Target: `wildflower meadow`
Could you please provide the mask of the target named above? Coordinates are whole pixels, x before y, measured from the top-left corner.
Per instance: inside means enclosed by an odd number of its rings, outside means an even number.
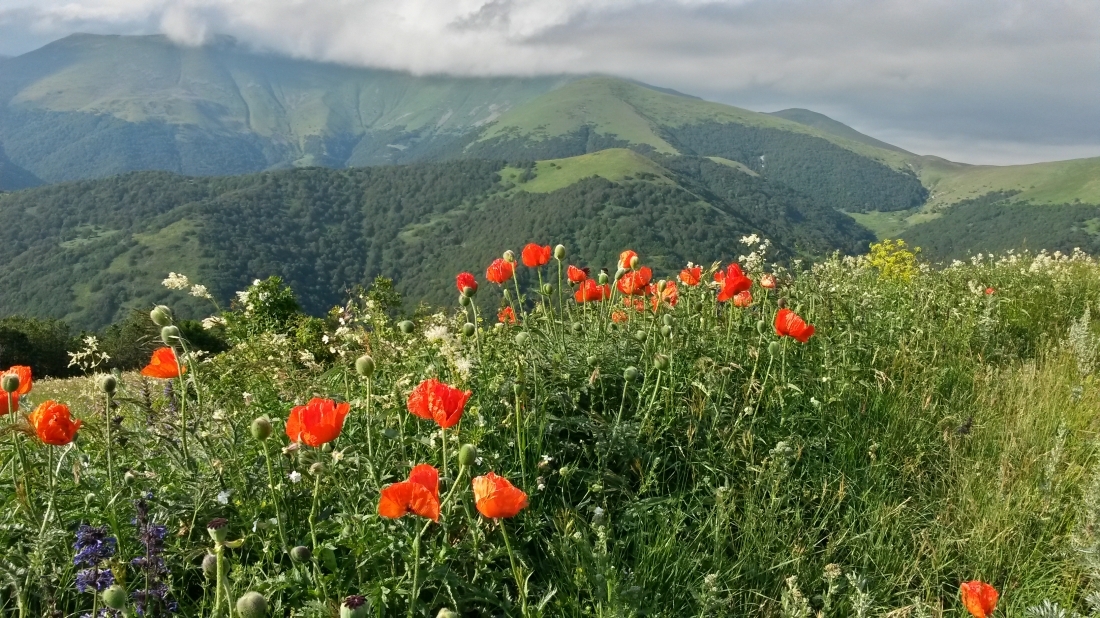
[[[213,303],[203,325],[230,343],[224,353],[206,353],[182,335],[171,306],[148,307],[162,337],[140,373],[101,373],[94,339],[72,356],[86,378],[38,380],[34,367],[5,367],[0,381],[0,614],[7,616],[381,617],[532,616],[911,616],[1095,616],[1100,609],[1100,466],[1097,459],[1099,339],[1090,313],[1100,297],[1100,263],[1085,254],[1012,253],[933,267],[901,243],[877,245],[868,256],[772,264],[767,241],[747,236],[742,260],[653,273],[644,256],[625,250],[616,264],[576,264],[567,247],[532,244],[494,260],[483,272],[454,274],[456,309],[403,314],[390,288],[376,284],[320,318],[297,314],[293,292],[275,278],[255,282],[222,310],[202,285],[173,272],[164,283]]]

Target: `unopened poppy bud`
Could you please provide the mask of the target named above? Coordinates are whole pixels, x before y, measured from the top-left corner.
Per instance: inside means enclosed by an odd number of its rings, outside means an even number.
[[[84,498],[85,506],[87,507],[91,505],[95,500],[97,496],[93,493],[87,493]]]
[[[107,374],[100,377],[97,381],[97,385],[100,391],[108,395],[112,395],[116,392],[118,381],[115,375]]]
[[[674,321],[673,317],[669,314],[662,315],[662,321],[664,325],[669,326],[674,326]]]
[[[512,296],[511,297],[511,293],[509,289],[503,289],[503,296],[505,299],[510,301]]]
[[[579,334],[583,331],[583,324],[579,323],[573,323],[571,328],[574,333]]]
[[[272,432],[272,425],[270,420],[264,415],[253,420],[250,427],[250,432],[254,439],[261,441],[268,439]]]
[[[202,571],[205,577],[213,579],[216,575],[217,569],[217,556],[213,554],[205,554],[201,564]]]
[[[228,521],[224,518],[214,518],[207,523],[207,530],[212,539],[217,543],[223,543],[227,539],[228,533]]]
[[[658,281],[657,286],[657,290],[660,292],[664,292],[667,286],[667,280],[662,279]]]
[[[414,325],[411,321],[405,320],[398,323],[398,327],[401,332],[405,334],[409,334],[413,332],[414,328]]]
[[[615,274],[615,280],[617,281],[623,277],[626,274],[627,270],[623,268],[618,268]]]
[[[292,560],[299,563],[308,562],[312,556],[312,550],[306,546],[296,546],[290,550],[290,555]]]
[[[515,256],[513,250],[506,250],[503,255],[504,262],[513,263],[515,262]]]
[[[670,325],[663,325],[660,329],[661,335],[667,338],[672,336],[673,329]]]
[[[471,303],[471,298],[464,294],[460,294],[458,301],[461,307],[468,307]]]
[[[460,618],[459,614],[448,608],[441,608],[439,612],[437,613],[436,618]]]
[[[775,356],[780,353],[780,344],[776,341],[772,341],[768,347],[768,351],[770,355]]]
[[[662,354],[658,354],[654,359],[654,363],[657,368],[662,371],[667,371],[670,366],[670,360],[668,356]]]
[[[756,329],[760,335],[765,335],[767,332],[767,328],[768,326],[766,321],[761,320],[756,323]]]
[[[521,332],[516,335],[515,340],[516,344],[521,346],[525,345],[529,338],[529,334],[525,332]]]
[[[178,327],[170,325],[171,326],[166,326],[161,329],[161,338],[164,343],[169,346],[174,346],[178,344],[180,339],[180,331]]]
[[[596,355],[592,355],[587,357],[586,361],[588,365],[593,366],[594,366],[598,363],[598,359]]]
[[[250,591],[241,596],[236,603],[236,609],[241,618],[263,618],[267,613],[267,600],[260,594],[254,591]]]
[[[150,313],[150,318],[155,325],[163,327],[172,324],[173,318],[170,308],[164,305],[157,305]]]
[[[309,471],[311,475],[316,476],[320,474],[324,471],[324,464],[321,462],[316,462],[310,465]]]
[[[542,293],[546,295],[548,295],[552,294],[553,290],[553,286],[551,284],[547,283],[542,286]]]
[[[20,384],[20,380],[19,376],[13,373],[5,374],[0,379],[0,389],[8,393],[15,393],[18,391]]]
[[[639,342],[643,342],[647,339],[647,334],[644,330],[639,330],[634,333],[634,338]]]
[[[630,260],[629,265],[631,269],[637,269],[637,268],[639,264],[639,258],[636,254],[635,256],[632,256]]]
[[[125,589],[118,585],[112,585],[102,592],[101,597],[105,605],[109,608],[115,610],[122,610],[127,606],[128,596]]]
[[[360,376],[370,378],[373,374],[375,370],[375,363],[370,355],[362,355],[355,361],[355,370]]]
[[[560,261],[565,259],[566,255],[566,250],[565,245],[559,244],[554,247],[554,257]]]
[[[473,323],[467,323],[462,326],[462,331],[465,337],[470,337],[474,335],[476,331],[476,327]]]
[[[132,485],[136,479],[136,475],[131,471],[126,471],[123,476],[123,481],[125,485]]]
[[[464,444],[459,451],[458,459],[460,467],[469,467],[475,462],[477,455],[477,448],[471,444]]]
[[[599,285],[607,285],[609,281],[609,278],[606,272],[601,272],[597,277]]]
[[[368,614],[371,606],[366,598],[360,595],[352,595],[345,598],[340,608],[340,618],[365,618]]]
[[[623,375],[625,380],[629,382],[635,381],[638,377],[639,373],[638,369],[632,366],[628,366],[624,371]]]

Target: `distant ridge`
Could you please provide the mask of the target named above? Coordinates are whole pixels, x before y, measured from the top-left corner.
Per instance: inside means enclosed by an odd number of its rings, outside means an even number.
[[[901,148],[876,139],[859,132],[849,126],[815,111],[799,108],[791,108],[775,112],[769,114],[778,117],[812,127],[833,135],[872,146],[908,155],[914,154]]]
[[[14,191],[34,187],[43,184],[41,180],[31,173],[15,164],[6,157],[2,145],[0,145],[0,191]]]

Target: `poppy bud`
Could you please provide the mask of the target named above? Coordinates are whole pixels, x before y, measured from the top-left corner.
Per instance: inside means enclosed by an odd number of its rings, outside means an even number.
[[[662,316],[662,321],[664,325],[669,326],[673,326],[674,322],[673,318],[670,314],[666,314]]]
[[[623,277],[626,273],[626,269],[622,268],[618,268],[615,274],[615,280],[617,281]]]
[[[768,326],[767,321],[761,320],[756,323],[756,329],[760,335],[766,335]]]
[[[172,324],[173,319],[170,308],[164,305],[157,305],[150,313],[150,318],[155,325],[163,327]]]
[[[506,250],[502,256],[505,262],[511,263],[515,263],[515,256],[513,250]]]
[[[227,539],[228,531],[227,525],[229,521],[224,518],[214,518],[207,523],[207,530],[212,539],[217,543],[222,543]]]
[[[782,308],[786,308],[788,304],[788,302],[786,298],[779,298],[777,301],[777,306],[782,309]]]
[[[654,363],[657,368],[662,371],[667,371],[670,366],[670,360],[668,356],[662,354],[658,354],[654,359]]]
[[[123,481],[125,485],[132,485],[136,479],[135,474],[131,471],[127,471],[123,476]]]
[[[360,376],[370,378],[373,374],[375,370],[375,364],[372,357],[368,355],[362,355],[356,360],[355,365],[356,371]]]
[[[465,336],[469,337],[474,335],[476,331],[476,326],[472,323],[467,323],[462,326],[462,331]]]
[[[322,547],[320,553],[322,562],[327,569],[331,572],[335,572],[338,566],[334,550],[328,547]]]
[[[776,341],[772,341],[768,347],[768,351],[770,355],[775,356],[780,353],[780,344]]]
[[[217,565],[217,556],[213,554],[206,554],[203,558],[201,565],[202,573],[208,578],[212,578],[216,577]]]
[[[542,286],[542,293],[545,295],[549,295],[553,293],[553,287],[551,284],[547,283]]]
[[[161,338],[164,343],[169,346],[174,346],[179,343],[180,335],[180,331],[178,327],[170,325],[171,326],[166,326],[161,329]]]
[[[511,299],[511,293],[509,289],[503,289],[503,296],[506,300],[510,301]]]
[[[526,332],[521,332],[516,335],[515,340],[516,344],[522,346],[526,343],[529,337]]]
[[[634,337],[636,341],[640,342],[644,342],[647,337],[647,332],[639,330],[634,333]]]
[[[673,330],[671,326],[667,325],[663,325],[660,329],[661,335],[667,338],[671,337]]]
[[[624,371],[623,375],[625,380],[629,382],[634,381],[638,378],[639,374],[638,369],[632,366],[628,366]]]
[[[299,563],[303,563],[309,561],[312,556],[312,550],[306,546],[295,546],[290,551],[290,555],[292,560]]]
[[[370,604],[366,598],[360,595],[352,595],[345,598],[340,608],[340,618],[365,618],[370,610]]]
[[[308,467],[317,460],[317,453],[311,449],[296,449],[299,464],[304,467]]]
[[[241,596],[236,603],[236,609],[241,618],[263,618],[267,613],[267,600],[260,594],[254,591],[250,591]]]
[[[268,439],[272,432],[272,425],[270,420],[265,415],[257,418],[251,423],[250,432],[254,439],[261,441]]]
[[[657,290],[660,292],[664,292],[667,286],[667,280],[662,279],[658,281],[657,286]]]
[[[14,393],[19,390],[20,380],[19,376],[13,373],[3,375],[0,379],[0,389],[9,393]]]
[[[565,245],[559,244],[554,247],[554,257],[560,261],[565,259],[566,255],[566,250]]]
[[[437,613],[436,618],[460,618],[459,614],[448,608],[441,608],[439,612]]]
[[[583,325],[580,323],[573,323],[571,328],[574,333],[579,334],[583,331]]]
[[[413,332],[414,328],[414,325],[411,321],[405,320],[398,323],[397,325],[400,331],[405,334],[409,334]]]
[[[629,265],[631,269],[637,269],[639,262],[639,258],[637,255],[633,255],[630,260]]]
[[[84,498],[85,506],[88,507],[94,502],[97,496],[93,493],[87,493]]]
[[[587,357],[586,361],[588,365],[593,366],[595,366],[598,362],[598,358],[594,355],[592,355]]]
[[[309,467],[309,471],[311,475],[316,476],[321,474],[324,470],[324,464],[321,462],[315,462]]]
[[[128,596],[124,588],[118,585],[112,585],[102,592],[101,598],[106,606],[114,610],[123,610],[126,606],[128,600]]]
[[[598,277],[598,281],[600,285],[607,285],[609,281],[609,278],[606,272],[601,272]]]
[[[460,467],[468,467],[474,464],[477,457],[477,448],[471,444],[464,444],[459,451],[458,460]]]
[[[116,392],[118,381],[114,375],[107,374],[100,377],[97,381],[98,389],[108,395],[112,395]]]
[[[460,294],[458,301],[461,307],[466,307],[471,304],[471,298],[464,294]]]

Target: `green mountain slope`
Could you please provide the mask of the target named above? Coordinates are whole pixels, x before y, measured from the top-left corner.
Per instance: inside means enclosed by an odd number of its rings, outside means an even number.
[[[791,108],[770,113],[770,115],[808,126],[834,136],[844,139],[865,144],[875,148],[893,151],[906,155],[914,154],[898,147],[879,140],[859,132],[849,126],[822,114],[810,110],[798,108]]]
[[[195,317],[203,313],[202,302],[159,286],[168,271],[182,272],[205,284],[224,302],[255,278],[278,274],[290,281],[308,310],[319,313],[342,301],[346,289],[382,274],[394,277],[410,301],[454,302],[453,275],[464,268],[479,274],[504,246],[517,250],[529,241],[563,242],[570,248],[570,263],[610,268],[623,246],[633,247],[662,272],[674,272],[687,262],[735,258],[743,249],[739,237],[757,231],[776,242],[776,258],[864,250],[872,235],[849,218],[790,189],[709,159],[682,157],[650,159],[622,149],[589,155],[581,161],[561,160],[510,168],[503,163],[472,160],[341,170],[313,168],[231,177],[190,178],[161,172],[140,172],[100,180],[66,183],[0,195],[0,225],[13,241],[1,244],[0,313],[64,318],[81,327],[101,326],[125,315],[126,308],[170,300]],[[492,286],[487,286],[481,302],[494,303]]]
[[[13,163],[6,155],[1,145],[0,147],[0,191],[13,191],[36,186],[42,184],[40,180],[29,172]]]

